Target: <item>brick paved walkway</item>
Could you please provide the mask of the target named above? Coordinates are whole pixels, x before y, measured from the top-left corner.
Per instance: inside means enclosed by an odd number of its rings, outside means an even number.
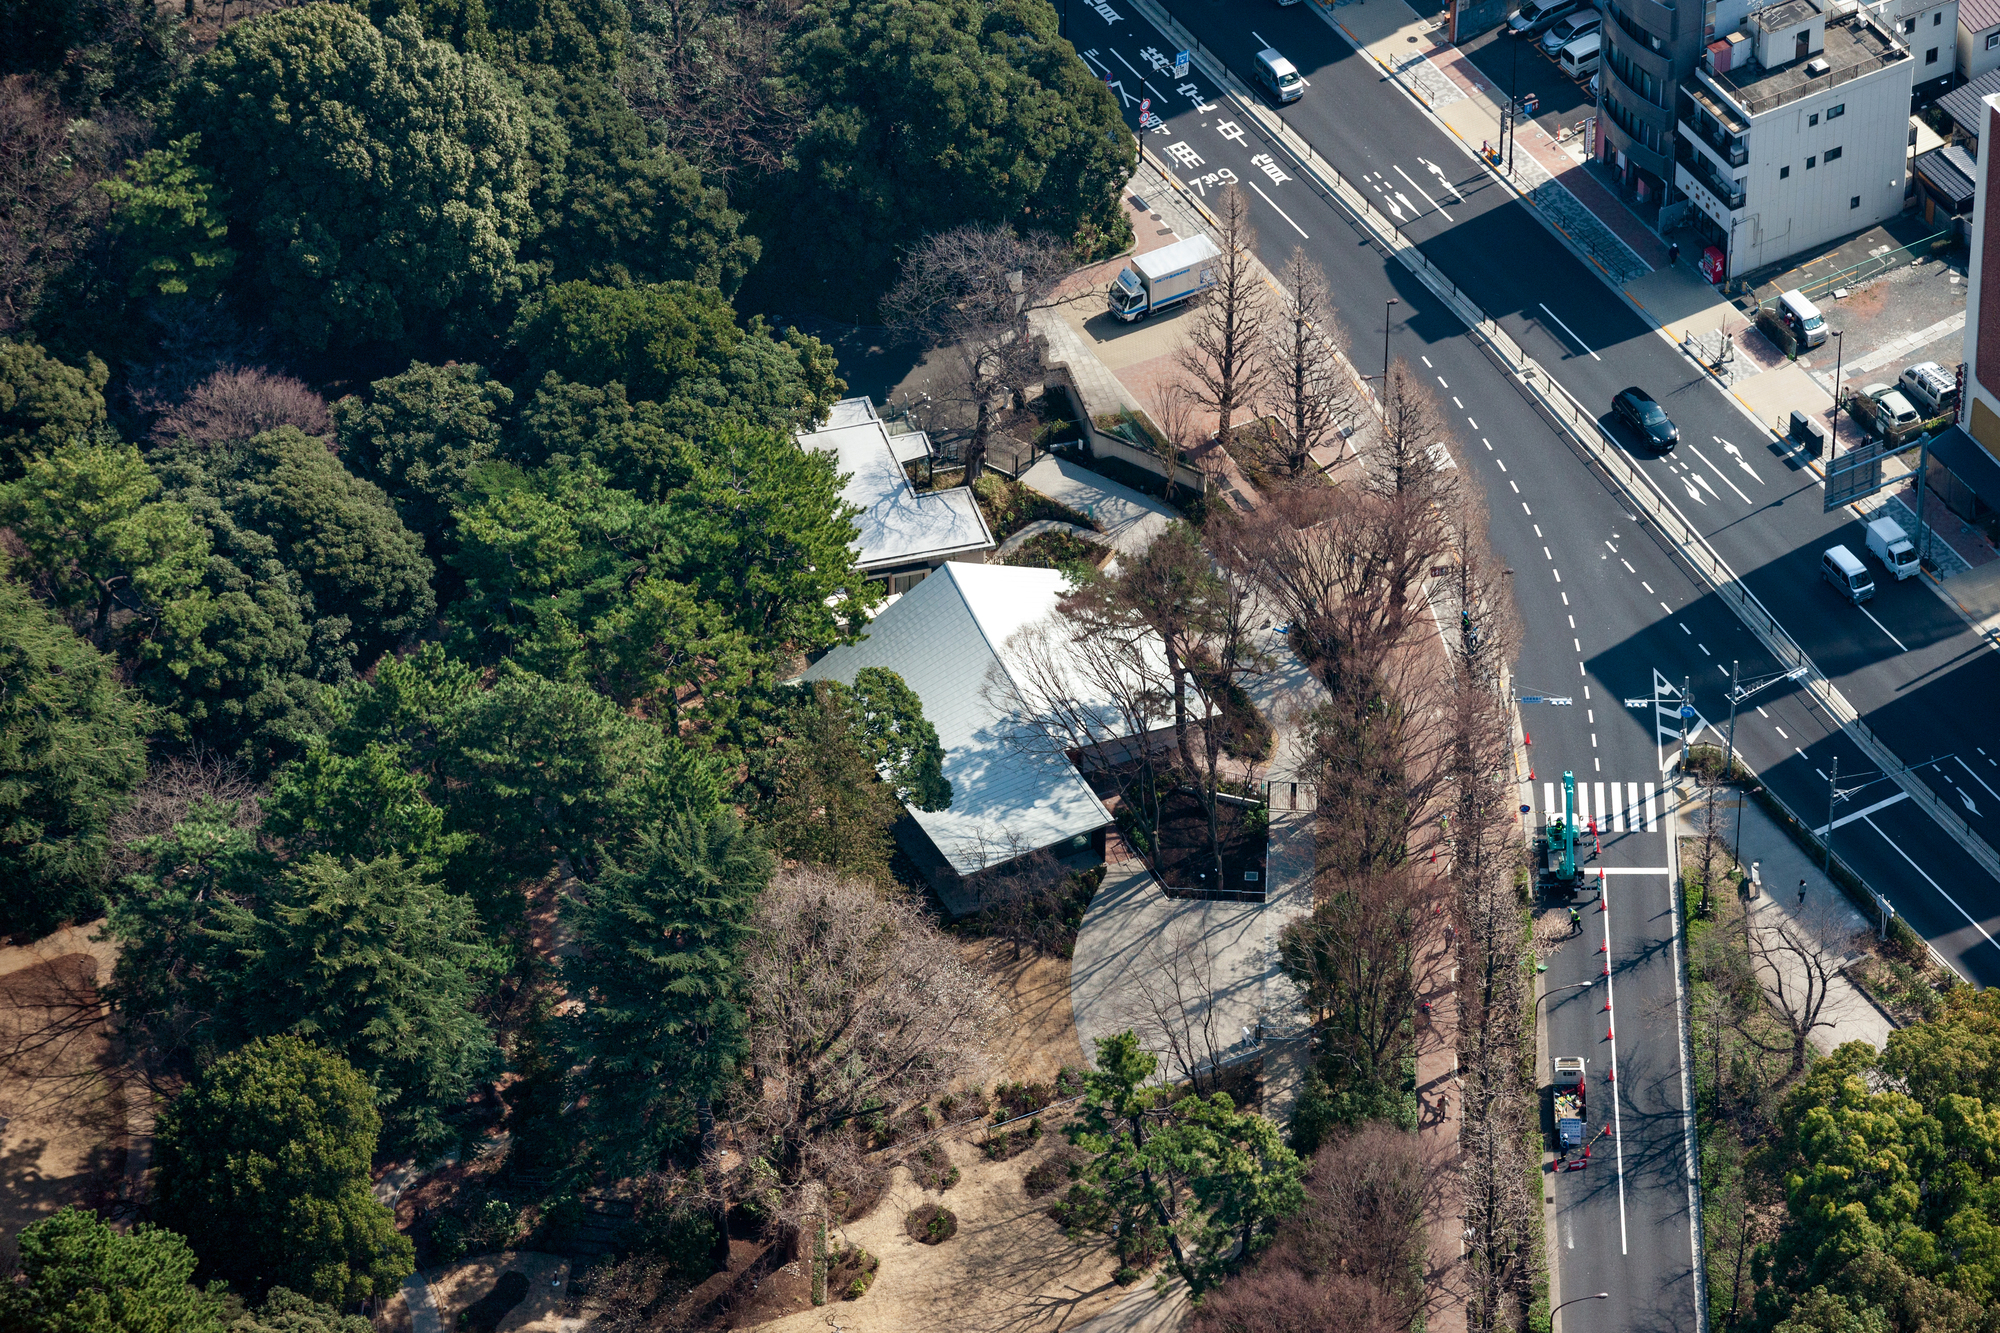
[[[1420,999],[1432,1005],[1427,1021],[1420,1022],[1418,1036],[1417,1083],[1420,1105],[1418,1134],[1427,1172],[1426,1215],[1431,1244],[1425,1270],[1425,1327],[1428,1333],[1465,1333],[1467,1294],[1463,1261],[1463,1188],[1459,1172],[1459,1138],[1463,1102],[1457,1071],[1456,1044],[1457,1015],[1454,953],[1447,947],[1443,918],[1438,918],[1420,942]]]

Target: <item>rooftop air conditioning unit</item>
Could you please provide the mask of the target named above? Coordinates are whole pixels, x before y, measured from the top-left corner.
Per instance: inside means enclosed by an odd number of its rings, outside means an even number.
[[[1810,77],[1824,76],[1830,72],[1830,66],[1824,58],[1816,58],[1808,62],[1806,68]]]

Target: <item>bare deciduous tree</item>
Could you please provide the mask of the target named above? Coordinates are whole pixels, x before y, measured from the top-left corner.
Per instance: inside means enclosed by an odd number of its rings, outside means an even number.
[[[109,830],[115,869],[123,875],[150,863],[150,857],[134,846],[140,841],[170,832],[198,800],[234,807],[231,823],[236,828],[250,828],[262,822],[257,802],[261,790],[238,760],[198,748],[153,766],[128,806],[112,819]]]
[[[755,934],[743,967],[750,1008],[752,1066],[762,1085],[740,1110],[752,1162],[743,1193],[772,1192],[778,1215],[790,1219],[804,1181],[837,1175],[857,1152],[849,1128],[865,1113],[922,1102],[982,1074],[986,1039],[999,1012],[987,982],[963,962],[956,946],[913,902],[823,870],[790,868],[775,877],[759,903]]]
[[[1144,1048],[1163,1055],[1165,1072],[1171,1080],[1185,1083],[1204,1096],[1218,1089],[1221,1067],[1236,1036],[1219,1023],[1214,1004],[1218,993],[1216,955],[1208,933],[1193,921],[1179,921],[1150,943],[1132,977],[1132,988],[1113,1021],[1135,1032]]]
[[[1758,1037],[1753,1025],[1742,1028],[1745,1036],[1767,1052],[1789,1054],[1791,1062],[1786,1078],[1796,1078],[1805,1071],[1809,1038],[1815,1030],[1834,1026],[1825,1013],[1832,981],[1840,974],[1855,937],[1829,903],[1810,903],[1793,912],[1767,900],[1747,921],[1749,955],[1774,1013],[1783,1020],[1790,1041],[1782,1048]]]
[[[0,78],[0,332],[14,332],[32,313],[44,284],[88,244],[93,224],[105,212],[106,196],[95,187],[107,174],[93,154],[78,151],[88,142],[94,128],[91,122],[73,122],[54,95],[23,74]]]
[[[802,131],[809,108],[779,76],[783,44],[800,11],[796,0],[634,0],[628,7],[632,21],[617,81],[629,105],[672,148],[709,178],[727,184],[735,175],[777,172]]]
[[[1265,334],[1270,306],[1255,253],[1257,241],[1245,194],[1232,183],[1216,198],[1216,241],[1222,253],[1215,262],[1216,283],[1189,318],[1183,346],[1176,353],[1177,363],[1187,376],[1189,392],[1217,415],[1217,433],[1225,442],[1237,408],[1256,402],[1265,384]]]
[[[1343,874],[1322,885],[1313,914],[1288,926],[1281,941],[1281,957],[1288,973],[1300,987],[1330,1057],[1344,1061],[1358,1079],[1373,1086],[1392,1086],[1400,1081],[1402,1066],[1412,1049],[1409,1023],[1418,1003],[1417,951],[1424,940],[1440,893],[1427,866],[1404,864],[1369,874]]]
[[[161,415],[152,432],[152,439],[163,444],[183,439],[204,445],[247,440],[263,432],[283,426],[294,426],[309,436],[324,437],[332,433],[330,414],[326,401],[299,380],[255,367],[232,366],[218,371],[194,387],[184,399]]]
[[[906,255],[900,280],[881,303],[889,325],[943,352],[952,366],[954,391],[975,421],[966,452],[966,485],[976,481],[983,467],[996,404],[1009,395],[1020,403],[1026,389],[1041,373],[1040,348],[1027,320],[1028,312],[1048,304],[1070,263],[1063,243],[1044,233],[1019,234],[1005,225],[966,224],[928,237]]]
[[[1223,740],[1221,725],[1229,706],[1226,694],[1237,687],[1240,677],[1262,665],[1250,646],[1248,633],[1256,591],[1248,581],[1220,574],[1191,529],[1177,523],[1156,537],[1143,552],[1121,559],[1116,575],[1080,589],[1061,605],[1065,614],[1084,624],[1086,634],[1111,636],[1114,641],[1150,637],[1163,656],[1177,754],[1208,818],[1215,884],[1224,882],[1216,781]]]
[[[1267,326],[1265,357],[1269,367],[1271,399],[1280,427],[1271,444],[1270,466],[1296,477],[1305,473],[1312,451],[1338,439],[1343,428],[1352,426],[1363,410],[1364,401],[1357,384],[1340,357],[1345,345],[1325,275],[1297,246],[1277,276],[1286,298],[1285,306],[1272,315]]]

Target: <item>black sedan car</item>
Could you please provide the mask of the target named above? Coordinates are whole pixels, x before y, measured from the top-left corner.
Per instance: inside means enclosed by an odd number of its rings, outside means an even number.
[[[1615,397],[1613,405],[1615,413],[1641,434],[1653,447],[1661,452],[1672,451],[1679,438],[1678,429],[1655,399],[1642,389],[1635,386],[1622,391]]]

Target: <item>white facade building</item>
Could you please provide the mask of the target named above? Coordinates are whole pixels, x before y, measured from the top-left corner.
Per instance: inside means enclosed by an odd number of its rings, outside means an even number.
[[[1906,187],[1909,108],[1915,64],[1909,52],[1878,23],[1849,4],[1830,17],[1810,0],[1786,0],[1748,15],[1738,36],[1712,44],[1706,65],[1684,86],[1675,181],[1694,203],[1696,228],[1727,255],[1730,275],[1743,274],[1894,216],[1903,208]]]
[[[1949,88],[1958,62],[1959,0],[1885,0],[1867,7],[1880,24],[1910,51],[1914,63],[1912,92],[1919,102]]]

